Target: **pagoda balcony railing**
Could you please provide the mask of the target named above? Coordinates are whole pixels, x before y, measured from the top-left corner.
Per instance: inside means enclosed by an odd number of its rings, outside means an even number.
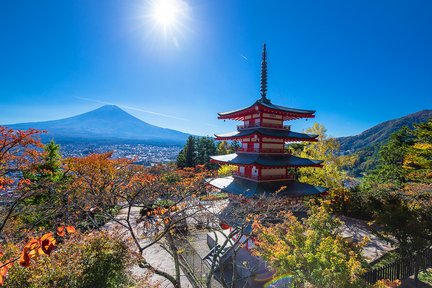
[[[237,171],[233,171],[233,176],[250,179],[257,180],[295,180],[294,175],[264,175],[258,176],[260,175],[254,175],[247,173],[241,173]]]
[[[255,153],[284,153],[284,149],[270,148],[239,148],[235,151],[238,152]]]
[[[268,123],[255,123],[251,124],[237,125],[237,129],[240,130],[245,129],[258,127],[269,128],[273,128],[289,130],[291,129],[291,125],[284,125]]]

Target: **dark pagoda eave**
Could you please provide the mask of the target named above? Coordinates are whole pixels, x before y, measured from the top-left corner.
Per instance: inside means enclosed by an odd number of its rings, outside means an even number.
[[[288,130],[280,129],[272,129],[257,127],[253,127],[255,128],[245,129],[229,133],[223,134],[215,134],[216,140],[231,140],[248,138],[252,137],[257,136],[276,139],[282,139],[286,142],[305,141],[316,142],[318,135],[316,135],[301,133]]]
[[[233,154],[213,156],[210,156],[212,162],[222,163],[226,164],[235,165],[249,166],[253,165],[259,167],[271,168],[282,167],[321,167],[323,162],[324,161],[318,160],[313,160],[299,157],[288,154],[278,154],[274,155],[270,154],[246,153],[233,153]]]
[[[283,116],[284,120],[291,120],[303,118],[313,118],[316,116],[314,115],[315,111],[313,110],[305,110],[286,107],[272,104],[270,101],[265,102],[261,100],[258,100],[251,106],[231,111],[218,113],[218,119],[222,119],[243,120],[245,116],[253,114],[257,112],[269,113]]]
[[[225,192],[236,195],[241,195],[248,198],[264,196],[289,197],[298,197],[313,196],[325,193],[328,189],[324,187],[316,186],[291,180],[285,180],[269,182],[257,182],[249,180],[230,177],[226,177],[222,178],[216,178],[208,181],[209,184]]]

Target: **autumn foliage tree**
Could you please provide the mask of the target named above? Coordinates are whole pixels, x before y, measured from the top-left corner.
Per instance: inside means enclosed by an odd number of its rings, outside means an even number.
[[[0,125],[0,191],[3,203],[0,209],[0,238],[8,237],[5,233],[11,220],[16,214],[17,207],[25,199],[31,196],[33,192],[25,189],[30,183],[29,179],[23,178],[23,171],[28,171],[34,163],[40,160],[40,148],[44,145],[39,141],[38,136],[41,132],[34,129],[30,129],[26,131],[16,130],[10,129]],[[14,195],[4,193],[11,190],[20,191]],[[13,229],[9,235],[13,235],[16,229]],[[13,228],[13,224],[8,228]]]
[[[291,276],[295,287],[365,287],[359,276],[366,271],[362,268],[362,258],[360,254],[361,245],[348,244],[339,234],[342,223],[337,218],[333,217],[322,207],[313,207],[309,216],[301,221],[289,212],[284,212],[280,214],[281,223],[274,225],[269,225],[256,218],[253,227],[257,237],[256,246],[256,254],[266,260],[276,272],[276,276],[285,275]]]
[[[344,168],[353,165],[356,157],[340,155],[340,145],[337,139],[328,136],[326,128],[320,124],[316,123],[306,131],[307,133],[317,135],[318,142],[312,142],[305,144],[294,144],[289,148],[294,155],[307,158],[319,160],[323,160],[323,167],[318,168],[308,167],[299,168],[299,181],[329,188],[329,196],[327,197],[332,211],[337,212],[343,212],[347,204],[350,200],[349,191],[345,184],[350,178],[344,170]]]

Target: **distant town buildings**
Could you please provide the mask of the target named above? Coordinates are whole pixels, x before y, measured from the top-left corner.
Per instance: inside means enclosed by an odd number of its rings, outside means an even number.
[[[112,151],[114,158],[121,158],[134,159],[136,164],[141,164],[145,166],[151,166],[157,163],[167,163],[173,161],[175,161],[181,149],[179,146],[159,146],[140,144],[101,144],[76,143],[72,144],[61,144],[61,153],[63,157],[81,157],[89,155],[93,153],[104,153]]]

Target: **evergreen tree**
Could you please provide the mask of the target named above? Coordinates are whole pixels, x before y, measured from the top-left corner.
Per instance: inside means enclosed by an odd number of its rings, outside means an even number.
[[[194,136],[189,136],[187,140],[186,144],[184,148],[185,163],[185,167],[195,167],[196,163],[196,140]]]
[[[197,165],[205,165],[209,169],[215,169],[217,165],[210,162],[210,156],[218,154],[217,153],[214,139],[211,137],[197,137],[189,136],[186,143],[184,147],[180,152],[177,158],[177,165],[179,168],[190,167],[194,167]]]
[[[182,168],[186,167],[186,161],[184,151],[184,149],[182,149],[179,154],[177,158],[176,165],[177,163],[177,167]]]
[[[378,165],[376,169],[370,172],[365,178],[364,185],[366,189],[371,189],[378,184],[386,183],[394,185],[400,188],[406,181],[406,175],[407,171],[403,168],[404,159],[408,148],[412,142],[412,137],[408,128],[405,127],[400,130],[392,134],[388,142],[379,149],[379,156]]]
[[[418,125],[414,125],[415,128],[411,133],[414,137],[412,145],[408,147],[407,152],[404,158],[403,164],[403,168],[407,170],[407,177],[410,181],[432,183],[432,119],[427,122]]]

